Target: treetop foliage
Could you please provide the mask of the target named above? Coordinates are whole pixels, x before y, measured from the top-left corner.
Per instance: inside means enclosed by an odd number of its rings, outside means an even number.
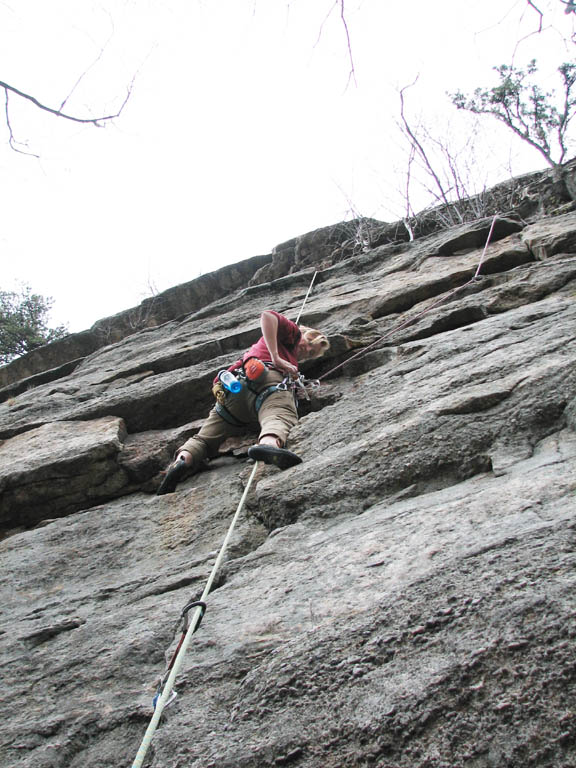
[[[29,285],[23,285],[20,291],[6,291],[0,290],[0,364],[5,364],[18,357],[34,349],[69,334],[67,328],[63,325],[51,329],[48,324],[48,315],[53,304],[52,298],[33,293]]]
[[[493,68],[498,73],[499,83],[491,88],[477,88],[472,96],[466,96],[461,91],[451,95],[452,102],[458,108],[477,114],[490,114],[502,122],[524,141],[541,153],[551,167],[556,167],[564,161],[568,152],[567,139],[567,129],[576,111],[576,96],[572,93],[576,80],[576,63],[563,63],[558,69],[562,83],[562,92],[560,100],[554,91],[544,91],[536,80],[538,72],[536,60],[532,59],[525,69],[503,64]]]

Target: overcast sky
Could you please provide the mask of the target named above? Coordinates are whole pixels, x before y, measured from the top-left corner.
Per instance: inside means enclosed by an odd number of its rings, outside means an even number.
[[[323,0],[0,0],[0,79],[57,108],[71,93],[64,110],[77,116],[98,116],[116,111],[134,77],[131,96],[121,116],[103,129],[82,126],[51,116],[12,96],[9,102],[12,129],[21,149],[39,155],[39,159],[15,153],[8,145],[8,128],[0,117],[0,217],[1,289],[11,289],[20,281],[55,299],[53,322],[67,322],[71,331],[83,330],[99,319],[137,304],[144,297],[236,261],[267,252],[287,238],[360,214],[390,221],[400,218],[404,211],[405,150],[396,123],[399,116],[398,88],[419,80],[407,93],[408,113],[457,143],[472,130],[464,115],[452,108],[445,92],[493,83],[492,65],[536,58],[545,65],[548,86],[554,86],[553,68],[570,57],[565,44],[575,21],[559,0],[539,0],[534,3],[544,14],[544,32],[523,38],[538,29],[539,15],[525,0],[417,1],[345,0],[354,76],[338,2]],[[492,182],[545,165],[536,152],[525,152],[496,124],[485,124],[476,180]],[[415,208],[430,202],[414,189]]]

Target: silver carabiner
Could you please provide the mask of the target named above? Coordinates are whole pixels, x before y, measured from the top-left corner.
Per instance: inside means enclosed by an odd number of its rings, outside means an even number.
[[[169,697],[164,705],[163,710],[164,711],[174,702],[178,694],[174,688],[171,692]],[[159,691],[156,695],[153,700],[153,709],[155,711],[158,701],[163,693]]]

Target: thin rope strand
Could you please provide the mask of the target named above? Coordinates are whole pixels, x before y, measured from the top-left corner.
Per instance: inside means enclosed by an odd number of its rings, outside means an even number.
[[[313,286],[316,276],[318,273],[318,271],[315,271],[311,282],[305,297],[304,299],[295,323],[298,324],[300,318],[302,314],[303,310],[308,298]]]
[[[151,720],[146,731],[131,768],[140,768],[145,757],[161,717],[164,707],[171,694],[176,677],[180,670],[188,647],[202,615],[202,609],[199,605],[195,610],[187,632],[166,682],[162,693],[158,700]],[[230,525],[201,597],[200,601],[205,602],[220,566],[234,528],[244,504],[260,462],[256,462]]]
[[[483,251],[480,258],[478,266],[473,277],[464,284],[452,290],[431,304],[419,313],[403,321],[381,337],[346,360],[320,376],[319,381],[338,370],[350,362],[399,331],[410,325],[430,311],[444,302],[456,293],[462,290],[475,281],[480,272],[488,246],[491,240],[497,216],[495,215],[493,219]]]
[[[493,218],[489,232],[478,266],[475,274],[472,280],[476,278],[479,274],[489,244],[493,233],[497,217],[496,214]]]

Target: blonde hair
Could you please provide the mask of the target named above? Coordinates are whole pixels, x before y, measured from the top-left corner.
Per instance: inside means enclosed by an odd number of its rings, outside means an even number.
[[[325,334],[318,330],[301,325],[299,326],[302,336],[302,338],[313,347],[313,352],[311,356],[311,359],[320,357],[326,353],[330,347],[330,343]]]

